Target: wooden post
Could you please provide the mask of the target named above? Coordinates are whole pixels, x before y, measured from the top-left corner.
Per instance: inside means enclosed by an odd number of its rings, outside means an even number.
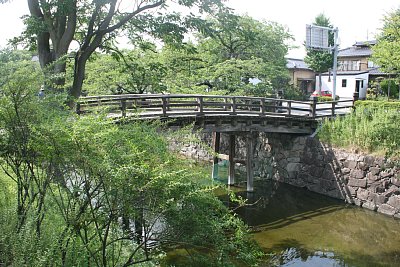
[[[262,115],[265,115],[265,110],[266,112],[265,107],[265,98],[261,98],[260,101],[260,111]]]
[[[287,109],[288,115],[291,115],[291,110],[292,102],[291,101],[287,101]]]
[[[213,132],[213,148],[216,155],[213,158],[213,166],[212,175],[212,179],[218,179],[218,175],[219,171],[218,168],[218,155],[220,151],[220,132]]]
[[[234,114],[236,113],[236,98],[234,97],[232,97],[232,100],[231,113]]]
[[[121,107],[122,117],[126,117],[126,99],[121,99]]]
[[[164,97],[162,97],[162,115],[163,117],[167,117],[167,99]]]
[[[310,117],[315,118],[316,114],[316,107],[318,99],[315,95],[314,97],[312,97],[310,104]]]
[[[201,96],[200,95],[197,99],[198,107],[198,111],[199,115],[202,115],[203,113],[203,97]]]
[[[233,134],[232,133],[229,137],[229,161],[228,180],[228,185],[234,185],[235,183],[235,164],[234,160],[235,154],[235,135]]]
[[[254,182],[253,163],[253,137],[251,133],[250,132],[247,136],[247,152],[246,159],[247,179],[247,191],[249,192],[253,192],[254,190]]]
[[[331,114],[331,116],[334,117],[335,115],[335,109],[336,103],[334,100],[332,103]]]

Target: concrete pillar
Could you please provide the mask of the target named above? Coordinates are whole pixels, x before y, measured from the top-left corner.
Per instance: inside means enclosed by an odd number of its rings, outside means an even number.
[[[234,185],[235,183],[235,164],[234,160],[235,154],[235,135],[233,134],[232,133],[229,137],[229,161],[228,180],[228,185]]]
[[[215,153],[218,154],[220,153],[220,133],[218,132],[213,132],[213,148]],[[212,179],[218,179],[218,172],[219,174],[218,165],[218,155],[215,155],[213,159],[213,166],[212,175]]]
[[[254,190],[254,180],[253,161],[253,145],[254,141],[253,137],[251,133],[250,132],[247,136],[246,140],[247,150],[246,160],[247,178],[247,191],[249,192],[253,192]]]

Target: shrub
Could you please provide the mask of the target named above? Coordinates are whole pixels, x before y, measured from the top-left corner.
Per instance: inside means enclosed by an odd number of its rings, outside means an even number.
[[[392,108],[386,108],[388,104],[383,103],[378,103],[372,108],[364,103],[359,101],[355,112],[344,117],[340,117],[333,120],[328,120],[324,121],[322,128],[318,135],[321,140],[343,147],[354,147],[359,148],[368,152],[373,152],[392,157],[398,156],[400,149],[400,123],[399,125],[400,114],[397,109],[397,105],[388,105]]]

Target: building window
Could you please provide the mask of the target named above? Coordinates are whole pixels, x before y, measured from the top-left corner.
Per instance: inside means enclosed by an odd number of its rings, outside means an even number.
[[[352,68],[351,70],[355,71],[359,71],[360,69],[360,61],[352,61]]]
[[[347,79],[342,79],[342,87],[347,87]]]
[[[358,71],[360,70],[360,66],[361,64],[360,60],[356,60],[352,61],[339,61],[338,66],[338,70],[341,71]]]
[[[375,66],[373,62],[372,61],[368,61],[368,68],[374,68]]]

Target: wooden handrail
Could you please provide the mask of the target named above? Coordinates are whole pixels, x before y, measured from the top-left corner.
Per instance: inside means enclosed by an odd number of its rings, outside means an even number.
[[[81,97],[78,101],[76,107],[76,112],[80,114],[94,110],[100,107],[108,107],[111,113],[119,111],[122,117],[126,117],[134,113],[141,112],[140,117],[160,117],[194,115],[198,116],[205,115],[243,115],[276,116],[303,117],[307,119],[314,119],[318,117],[329,117],[338,115],[336,110],[348,108],[352,108],[354,100],[351,99],[347,100],[323,102],[317,102],[316,98],[311,101],[297,101],[282,99],[240,96],[203,95],[173,94],[128,94],[124,95],[109,95]],[[320,111],[331,111],[321,115]],[[344,105],[346,103],[351,105]]]

